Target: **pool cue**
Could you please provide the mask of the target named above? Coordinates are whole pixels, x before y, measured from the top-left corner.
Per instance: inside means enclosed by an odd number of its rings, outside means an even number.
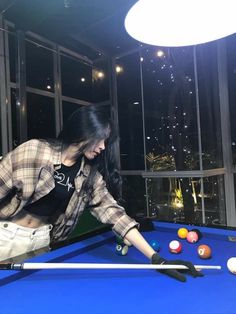
[[[166,264],[160,265],[138,264],[118,264],[96,263],[0,263],[0,270],[31,270],[36,269],[40,270],[47,269],[154,269],[158,270],[173,269],[188,269],[185,265],[170,265]],[[203,269],[217,269],[217,270],[221,269],[221,266],[207,265],[194,265],[196,269],[200,270]]]

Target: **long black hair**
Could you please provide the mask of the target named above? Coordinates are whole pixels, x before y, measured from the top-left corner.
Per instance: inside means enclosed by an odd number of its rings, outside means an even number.
[[[58,136],[58,140],[62,143],[62,150],[65,150],[71,144],[82,144],[78,153],[78,158],[89,148],[101,140],[105,140],[105,150],[92,160],[85,159],[86,163],[90,165],[90,173],[88,177],[84,182],[82,189],[87,195],[89,202],[92,196],[94,180],[97,170],[101,173],[105,181],[109,191],[118,202],[121,200],[121,178],[119,174],[119,160],[117,152],[118,136],[116,131],[110,118],[109,110],[109,106],[93,105],[85,105],[87,106],[82,106],[73,113],[67,120]]]

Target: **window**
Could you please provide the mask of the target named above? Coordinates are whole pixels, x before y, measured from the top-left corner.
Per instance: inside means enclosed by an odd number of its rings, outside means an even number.
[[[144,170],[144,153],[143,138],[142,115],[141,83],[139,62],[140,58],[139,54],[136,53],[117,60],[116,66],[121,70],[117,72],[118,107],[120,141],[121,165],[122,170]]]
[[[144,100],[146,157],[148,169],[153,171],[166,170],[176,170],[199,169],[199,152],[197,132],[196,97],[195,93],[193,51],[189,48],[164,49],[150,48],[142,50],[142,57],[143,88]]]
[[[27,86],[47,91],[52,92],[54,91],[54,87],[53,64],[53,52],[42,45],[26,41],[26,82]]]
[[[235,107],[236,99],[236,87],[235,89],[236,83],[236,35],[228,37],[227,41],[228,69],[228,73],[229,95],[230,116],[231,128],[232,149],[233,159],[233,165],[236,166],[236,122],[235,124],[236,118],[236,105]]]
[[[72,97],[77,99],[84,100],[89,102],[93,100],[92,93],[92,68],[91,66],[79,61],[74,58],[67,57],[63,55],[61,57],[61,73],[62,91],[62,95],[65,96]]]
[[[65,101],[62,102],[63,110],[63,123],[67,120],[72,113],[77,110],[80,106],[79,104]]]
[[[221,134],[220,109],[219,104],[218,79],[217,70],[217,57],[216,42],[205,45],[201,45],[196,48],[197,64],[198,84],[199,96],[200,118],[201,137],[202,147],[202,155],[203,169],[208,169],[222,167],[222,157]]]
[[[110,87],[109,83],[110,79],[109,73],[110,73],[107,60],[105,59],[101,59],[94,64],[92,72],[92,101],[97,103],[98,102],[102,102],[110,99]]]
[[[51,98],[31,93],[27,93],[27,112],[28,134],[28,139],[37,138],[51,138],[56,136],[55,131],[55,123],[54,102],[54,98]]]

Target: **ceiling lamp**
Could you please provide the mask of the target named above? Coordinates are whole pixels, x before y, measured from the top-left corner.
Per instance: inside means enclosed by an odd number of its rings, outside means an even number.
[[[132,6],[125,19],[125,28],[130,35],[137,40],[144,43],[157,46],[172,47],[184,46],[200,44],[219,39],[232,34],[236,32],[236,20],[235,16],[236,8],[236,0],[151,0],[139,0],[136,4]]]

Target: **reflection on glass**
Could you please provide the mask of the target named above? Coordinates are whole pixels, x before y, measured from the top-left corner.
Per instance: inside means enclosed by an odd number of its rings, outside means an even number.
[[[109,74],[108,63],[106,59],[99,59],[99,61],[96,61],[93,66],[92,73],[92,101],[98,103],[98,102],[102,102],[110,99],[110,90],[109,81],[110,79]]]
[[[131,175],[133,176],[122,176],[123,184],[122,195],[123,201],[124,199],[124,204],[122,204],[125,208],[127,213],[132,217],[146,217],[147,215],[146,204],[145,179],[144,179],[140,176],[136,176]]]
[[[63,123],[68,119],[70,115],[80,107],[80,105],[76,103],[68,102],[64,101],[62,102],[63,114]]]
[[[216,42],[198,46],[196,49],[197,64],[198,82],[199,98],[201,131],[202,153],[203,169],[208,169],[222,167],[222,158],[221,135],[220,109],[219,102],[217,67],[217,57]]]
[[[10,81],[12,82],[16,82],[16,70],[17,54],[17,39],[16,35],[12,34],[13,33],[8,33],[9,52],[9,56],[10,74]]]
[[[205,198],[204,199],[205,208],[206,224],[219,225],[227,226],[226,225],[226,211],[225,196],[224,179],[223,175],[219,176],[215,176],[203,178],[204,190],[204,194],[201,196]]]
[[[17,97],[16,89],[11,88],[11,110],[12,128],[13,145],[13,149],[14,148],[19,145],[20,141],[18,129],[19,128],[17,120],[17,109],[16,105]]]
[[[229,96],[230,115],[232,147],[233,161],[234,167],[236,164],[236,122],[235,124],[236,118],[236,105],[235,107],[236,99],[236,90],[235,85],[236,87],[236,37],[235,35],[227,38],[227,50],[228,72]]]
[[[67,57],[63,55],[61,57],[61,73],[62,91],[62,95],[65,96],[72,97],[78,99],[84,100],[89,102],[93,101],[92,90],[92,68],[91,66],[77,60],[78,59]]]
[[[152,48],[143,49],[141,59],[143,78],[144,108],[145,120],[145,135],[147,166],[149,170],[157,171],[162,170],[176,170],[199,169],[199,161],[197,129],[197,117],[196,112],[194,72],[193,51],[191,47],[185,48],[162,49]]]
[[[141,82],[139,61],[140,59],[139,53],[136,53],[117,60],[117,66],[122,67],[123,71],[121,72],[117,72],[117,83],[118,105],[119,128],[120,136],[121,165],[123,170],[144,170],[144,154],[143,139],[142,116]]]
[[[55,131],[55,117],[54,102],[54,98],[51,98],[31,93],[27,93],[27,112],[28,134],[28,139],[37,138],[53,138],[56,136]]]
[[[36,44],[26,41],[26,82],[27,86],[44,90],[51,92],[55,91],[54,90],[54,86],[53,65],[53,52],[48,49]]]
[[[203,224],[203,215],[204,217],[206,225],[226,225],[226,215],[224,191],[224,185],[223,176],[213,176],[215,177],[199,178],[149,178],[147,179],[149,213],[155,211],[159,220],[174,222],[181,222],[195,224]],[[201,186],[201,180],[203,180],[203,189],[204,193],[202,193]],[[204,204],[204,212],[202,206],[202,197]]]
[[[2,157],[2,140],[1,127],[0,129],[0,161]],[[0,112],[0,122],[1,120],[1,110]]]

